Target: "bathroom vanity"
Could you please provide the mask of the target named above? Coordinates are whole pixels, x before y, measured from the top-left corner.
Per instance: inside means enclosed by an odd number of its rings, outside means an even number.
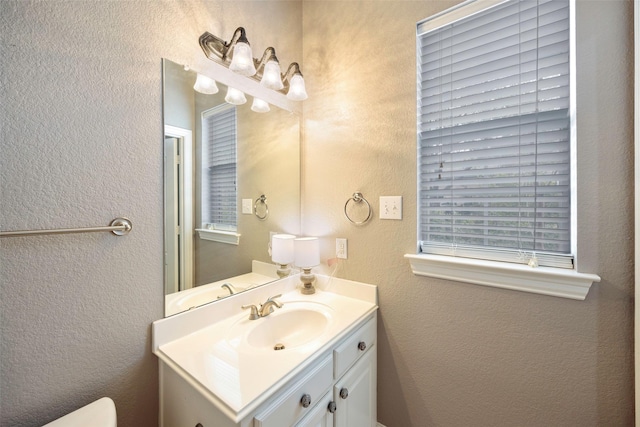
[[[318,275],[318,291],[311,295],[301,295],[298,289],[299,277],[292,276],[193,310],[153,322],[153,351],[160,359],[160,425],[166,427],[219,427],[232,426],[251,427],[316,426],[376,426],[376,355],[377,295],[375,286]],[[251,305],[258,307],[270,299],[277,301],[272,312],[265,310],[264,316],[251,316]]]

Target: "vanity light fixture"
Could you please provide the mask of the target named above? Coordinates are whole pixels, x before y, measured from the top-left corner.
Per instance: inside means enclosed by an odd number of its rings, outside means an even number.
[[[298,63],[294,62],[289,67],[284,77],[284,80],[289,82],[289,90],[287,94],[287,98],[291,100],[298,101],[302,101],[308,98],[303,77]]]
[[[286,73],[281,74],[281,68],[273,47],[268,47],[260,60],[253,58],[250,45],[243,27],[238,27],[235,31],[230,42],[228,43],[208,32],[203,33],[199,39],[199,43],[207,58],[223,64],[233,71],[242,75],[247,76],[259,81],[264,87],[285,93],[290,100],[301,101],[308,98],[303,77],[298,62],[291,63]]]
[[[232,59],[229,68],[236,73],[247,76],[253,76],[256,72],[255,65],[254,67],[252,50],[247,38],[244,28],[240,27],[234,32],[232,39],[227,48],[227,50],[233,48]]]
[[[300,276],[301,281],[303,286],[300,293],[307,295],[315,293],[315,288],[313,284],[315,281],[315,275],[311,273],[311,268],[320,264],[319,245],[318,237],[304,237],[294,239],[294,251],[295,255],[293,264],[303,270]]]
[[[286,234],[277,234],[272,236],[272,256],[271,254],[272,261],[278,265],[277,274],[280,278],[287,277],[290,273],[290,269],[289,264],[294,263],[294,241],[297,236]]]
[[[196,81],[193,88],[198,92],[205,94],[216,94],[219,90],[215,81],[215,80],[199,73],[198,72]]]
[[[253,101],[251,108],[252,111],[260,113],[265,113],[270,111],[270,107],[268,103],[265,101],[254,96]]]
[[[229,86],[227,91],[227,95],[225,97],[225,101],[230,104],[235,105],[241,105],[247,102],[247,100],[243,92],[239,90]]]
[[[275,53],[275,49],[272,47],[268,47],[265,51],[257,67],[258,70],[263,69],[261,83],[261,85],[267,88],[275,90],[280,90],[284,88],[282,81],[280,65]]]

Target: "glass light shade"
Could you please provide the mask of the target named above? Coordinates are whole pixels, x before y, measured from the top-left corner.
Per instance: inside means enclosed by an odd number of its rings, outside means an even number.
[[[238,42],[234,45],[232,60],[229,69],[239,74],[247,76],[251,76],[255,75],[256,71],[253,61],[252,49],[248,43]]]
[[[288,99],[296,101],[301,101],[307,99],[308,97],[305,86],[304,80],[301,74],[294,74],[290,81],[290,87],[287,96]]]
[[[275,90],[281,90],[284,86],[281,77],[281,71],[280,66],[278,62],[274,60],[270,60],[265,64],[264,69],[263,75],[261,81],[261,85],[267,88]]]
[[[255,97],[254,96],[253,101],[251,108],[252,111],[260,113],[265,113],[270,111],[270,107],[268,103],[265,101],[261,99]]]
[[[198,73],[196,81],[194,85],[194,90],[200,93],[207,94],[213,94],[218,93],[219,90],[216,84],[215,80],[212,79],[206,76],[202,75]]]
[[[273,262],[283,265],[291,264],[294,260],[294,241],[297,236],[285,234],[277,234],[272,237],[272,253],[271,258]]]
[[[227,95],[225,97],[225,101],[233,105],[241,105],[247,102],[246,98],[244,94],[244,93],[237,89],[230,87],[228,87]]]
[[[294,241],[294,250],[295,254],[294,265],[301,268],[310,268],[320,264],[319,245],[319,241],[317,237],[307,237],[303,238],[296,238]]]

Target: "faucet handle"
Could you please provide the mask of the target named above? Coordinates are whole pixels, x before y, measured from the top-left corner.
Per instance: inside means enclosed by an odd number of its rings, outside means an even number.
[[[267,301],[272,301],[276,298],[278,298],[282,297],[282,294],[277,294],[279,295],[272,296],[267,299]]]
[[[249,317],[250,320],[255,320],[259,318],[260,316],[258,312],[258,309],[256,305],[251,304],[249,305],[244,305],[240,307],[244,310],[247,309],[251,309],[251,311]]]

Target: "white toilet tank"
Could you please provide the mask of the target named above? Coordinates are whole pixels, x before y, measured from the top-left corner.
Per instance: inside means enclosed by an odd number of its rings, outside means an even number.
[[[102,398],[79,409],[47,424],[42,427],[116,427],[117,423],[116,414],[116,409],[113,400],[107,397]]]

